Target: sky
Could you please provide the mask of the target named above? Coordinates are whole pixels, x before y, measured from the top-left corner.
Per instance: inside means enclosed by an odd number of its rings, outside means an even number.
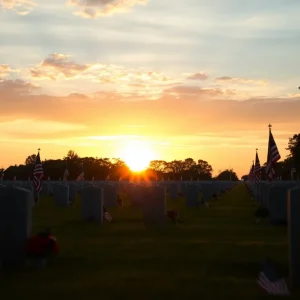
[[[299,56],[300,48],[300,2],[296,0],[172,0],[50,0],[0,0],[0,168],[23,163],[27,157],[41,148],[41,159],[62,158],[71,148],[81,156],[116,157],[129,161],[144,155],[148,159],[159,159],[168,160],[191,158],[207,160],[212,166],[215,174],[227,168],[233,168],[239,176],[248,173],[257,149],[262,164],[267,160],[268,124],[272,123],[272,131],[283,160],[287,154],[288,138],[299,132],[300,124]]]

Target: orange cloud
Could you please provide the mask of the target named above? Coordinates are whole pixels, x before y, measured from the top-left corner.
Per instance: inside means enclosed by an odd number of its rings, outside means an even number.
[[[211,87],[205,88],[194,86],[188,86],[180,85],[182,86],[177,86],[169,88],[170,89],[165,89],[164,92],[173,95],[175,95],[182,98],[193,97],[191,98],[200,97],[212,98],[219,97],[233,97],[241,95],[235,90],[226,89],[214,88]]]
[[[39,87],[38,86],[33,84],[19,79],[15,80],[8,80],[0,79],[0,95],[4,98],[6,94],[9,98],[12,95],[27,95],[39,89]]]
[[[248,84],[261,85],[265,85],[269,82],[266,80],[257,80],[249,79],[234,77],[223,76],[223,77],[216,78],[216,81],[223,83],[241,84]]]
[[[112,15],[113,14],[122,12],[126,12],[136,5],[146,4],[149,0],[69,0],[67,4],[71,6],[76,6],[79,10],[74,13],[75,14],[85,18],[96,18],[102,16]]]
[[[88,95],[74,93],[63,97],[31,94],[38,92],[37,87],[23,81],[2,81],[0,87],[1,120],[0,124],[1,136],[0,140],[4,146],[2,152],[7,156],[7,164],[23,162],[27,154],[32,153],[32,147],[42,147],[44,155],[49,158],[62,157],[71,147],[83,155],[118,157],[121,147],[120,140],[130,140],[134,138],[141,138],[153,144],[162,159],[182,159],[188,157],[207,159],[216,170],[229,167],[229,163],[241,175],[248,172],[249,166],[254,157],[256,147],[259,148],[262,163],[266,157],[268,132],[267,126],[270,121],[273,125],[273,133],[282,156],[285,157],[288,140],[299,126],[300,97],[296,98],[248,99],[244,101],[231,100],[221,100],[222,90],[210,90],[193,87],[176,87],[169,90],[181,92],[179,96],[165,91],[157,100],[149,100],[149,95],[127,94],[115,92],[103,91]],[[40,130],[33,130],[41,124]],[[24,152],[18,151],[21,146]],[[191,94],[181,93],[187,91]]]
[[[196,73],[194,74],[193,74],[187,77],[186,79],[191,80],[206,80],[208,77],[208,75],[204,73]]]
[[[5,64],[0,64],[0,78],[8,75],[12,70],[9,65]]]
[[[13,10],[18,14],[23,15],[29,14],[36,5],[35,1],[29,0],[1,0],[0,4],[6,9]]]
[[[69,55],[55,53],[51,54],[38,65],[30,69],[31,77],[36,80],[43,80],[74,79],[83,78],[106,84],[124,83],[128,86],[131,84],[138,88],[138,85],[146,87],[147,85],[168,84],[171,82],[175,82],[173,78],[159,72],[129,69],[125,69],[124,67],[115,65],[109,65],[97,63],[83,64],[72,61]]]
[[[257,130],[269,122],[278,124],[282,130],[286,130],[293,124],[299,124],[300,98],[251,99],[240,101],[230,99],[230,94],[234,95],[235,91],[218,89],[206,89],[198,87],[180,86],[167,89],[153,101],[147,93],[143,94],[132,92],[125,93],[104,91],[88,95],[80,94],[71,94],[65,97],[58,97],[43,95],[31,95],[38,92],[38,87],[30,83],[19,80],[1,80],[0,85],[0,95],[1,115],[7,117],[11,116],[22,119],[39,119],[44,121],[48,120],[60,122],[68,122],[86,125],[91,131],[88,135],[111,134],[119,134],[120,124],[124,124],[123,134],[134,134],[137,129],[146,134],[162,135],[193,134],[208,132],[214,132],[244,130]],[[131,126],[136,124],[147,126],[139,129]],[[220,100],[224,95],[230,100]]]
[[[30,69],[31,76],[35,79],[45,80],[46,79],[55,80],[59,78],[59,77],[63,77],[68,79],[73,78],[77,78],[88,70],[93,67],[93,65],[83,64],[76,63],[70,60],[70,56],[68,55],[55,53],[49,55],[48,58],[44,59],[39,65],[35,67]]]

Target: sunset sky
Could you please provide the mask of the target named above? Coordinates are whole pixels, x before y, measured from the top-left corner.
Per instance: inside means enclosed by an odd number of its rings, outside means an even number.
[[[85,0],[0,0],[0,167],[24,163],[26,157],[41,148],[41,159],[62,158],[71,148],[81,156],[118,157],[124,159],[130,157],[130,153],[147,152],[149,159],[163,159],[168,160],[190,158],[207,160],[214,168],[214,175],[225,168],[232,168],[240,175],[247,174],[258,147],[261,164],[267,160],[268,123],[273,124],[273,134],[282,157],[286,156],[287,139],[300,130],[300,79],[299,0]]]

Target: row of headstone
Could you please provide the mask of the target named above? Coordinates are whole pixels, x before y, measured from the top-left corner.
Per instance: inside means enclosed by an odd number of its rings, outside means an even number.
[[[289,190],[296,187],[300,187],[300,181],[281,181],[267,182],[263,181],[257,184],[251,182],[247,182],[247,186],[251,191],[254,197],[260,206],[264,207],[268,209],[270,214],[270,222],[273,224],[287,224],[287,195]]]
[[[289,255],[289,263],[290,277],[293,284],[300,284],[300,206],[300,181],[276,181],[271,183],[267,182],[262,182],[255,184],[251,182],[247,182],[247,185],[252,194],[261,206],[269,209],[270,219],[271,224],[278,224],[283,223],[287,224],[288,233]]]
[[[32,202],[33,196],[32,191],[23,188],[15,187],[9,187],[1,186],[0,189],[0,268],[13,267],[21,267],[26,262],[26,243],[31,231]]]
[[[0,185],[0,266],[20,266],[25,262],[26,256],[26,242],[30,234],[31,228],[31,219],[32,207],[35,197],[33,187],[27,182],[23,182],[23,188],[14,185],[7,187],[4,185]],[[69,205],[70,199],[75,197],[77,192],[80,192],[82,203],[81,211],[83,220],[90,221],[95,221],[102,224],[104,211],[102,206],[115,206],[117,203],[117,190],[115,185],[110,185],[106,183],[96,184],[87,183],[83,185],[77,184],[68,184],[60,182],[52,183],[43,183],[43,189],[45,194],[49,194],[53,193],[54,200],[57,206],[66,207]],[[140,206],[142,210],[144,224],[154,226],[163,226],[166,221],[166,187],[156,186],[141,186],[129,185],[128,190],[131,195],[133,203]],[[207,185],[200,186],[188,184],[186,188],[187,205],[194,206],[199,195],[199,192],[205,190]],[[171,185],[171,190],[175,199],[175,187]],[[234,183],[220,185],[230,187]]]

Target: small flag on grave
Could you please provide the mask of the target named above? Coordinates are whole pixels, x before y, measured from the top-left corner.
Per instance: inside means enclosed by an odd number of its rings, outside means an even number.
[[[42,190],[42,179],[44,175],[43,169],[40,158],[40,154],[39,151],[36,157],[36,160],[33,172],[33,183],[35,188],[38,193]]]
[[[112,217],[111,216],[107,211],[105,208],[106,207],[103,207],[103,211],[104,215],[103,213],[103,219],[106,221],[111,222],[112,221]]]
[[[258,149],[256,149],[255,167],[254,168],[255,182],[258,183],[261,181],[261,168],[260,161],[258,155]]]
[[[270,294],[275,295],[280,295],[284,296],[290,295],[290,292],[282,275],[280,275],[273,262],[268,258],[264,262],[262,270],[259,274],[258,281],[257,281],[260,287],[262,288]]]
[[[81,164],[81,172],[77,178],[76,181],[84,181],[84,177],[83,164]]]
[[[268,151],[267,160],[266,173],[269,181],[275,180],[276,174],[274,167],[276,162],[281,159],[281,157],[277,147],[276,143],[272,134],[271,129],[272,125],[269,125],[269,136]]]
[[[178,212],[174,210],[168,210],[167,213],[168,218],[173,222],[174,222],[174,224],[178,222],[181,222],[179,218]]]
[[[68,169],[67,166],[67,160],[66,163],[65,170],[63,176],[63,181],[66,182],[69,175]]]

